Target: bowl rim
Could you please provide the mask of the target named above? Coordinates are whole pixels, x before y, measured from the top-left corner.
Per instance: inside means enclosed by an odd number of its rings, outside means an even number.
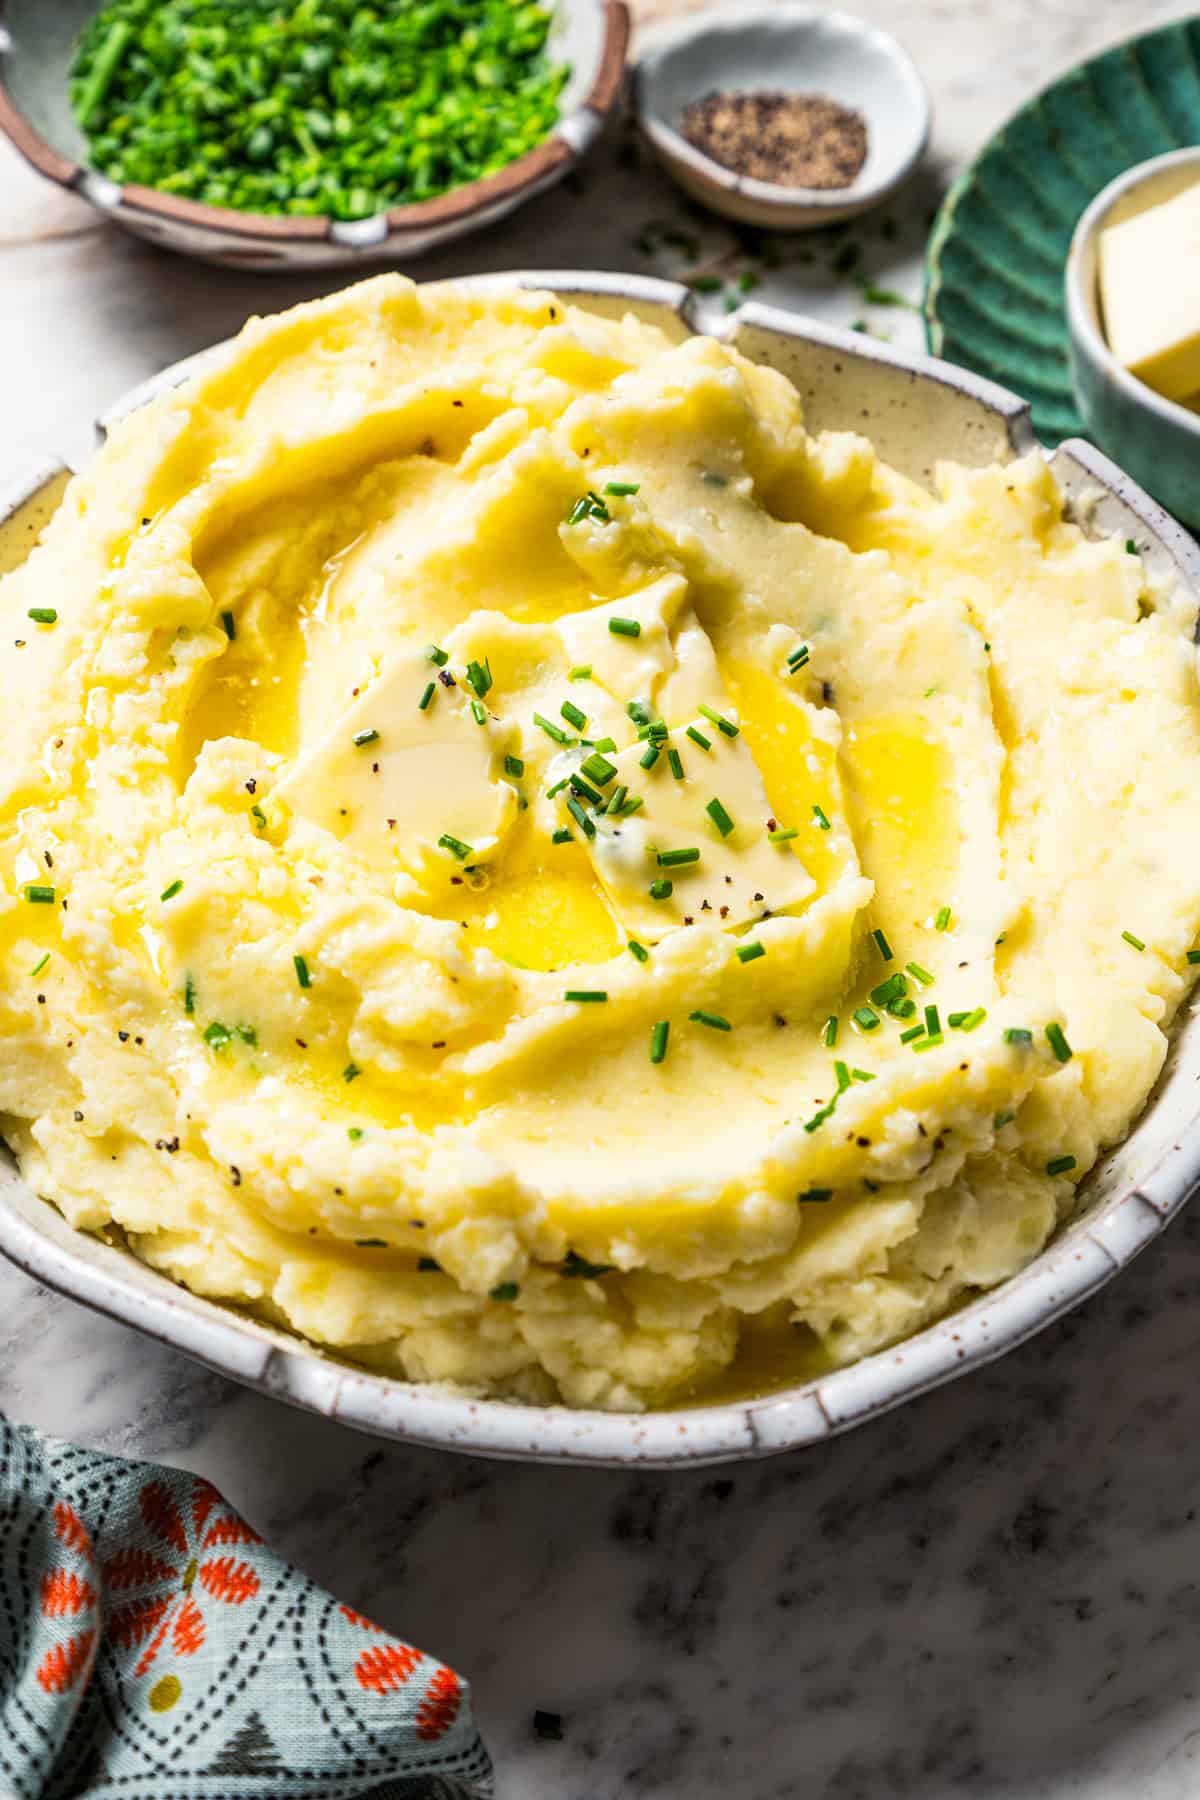
[[[1200,1177],[1200,1099],[1189,1092],[1190,1111],[1163,1148],[1132,1177],[1123,1176],[1010,1279],[909,1338],[838,1370],[764,1395],[638,1414],[609,1413],[484,1398],[377,1374],[324,1354],[316,1345],[185,1290],[129,1253],[74,1229],[22,1180],[7,1152],[0,1154],[0,1250],[36,1280],[174,1348],[245,1385],[368,1433],[481,1456],[602,1467],[693,1467],[760,1457],[816,1444],[994,1359],[1027,1340],[1107,1282],[1174,1218]],[[860,364],[882,365],[906,379],[948,389],[989,416],[1015,456],[1036,448],[1025,401],[967,370],[753,301],[725,319],[712,335],[732,340],[756,330]],[[1125,474],[1088,444],[1071,440],[1051,458],[1066,491],[1107,533],[1138,532],[1148,560],[1200,593],[1200,546]],[[681,284],[648,277],[539,269],[468,277],[460,284],[481,291],[518,285],[609,309],[617,302],[688,332],[699,330],[695,297]],[[218,344],[138,385],[103,416],[109,426],[224,351]],[[60,464],[44,464],[0,496],[0,526],[65,473]],[[1157,1087],[1138,1121],[1155,1105]],[[1102,1164],[1086,1180],[1105,1178]],[[1177,1031],[1163,1078],[1170,1073]]]
[[[1200,437],[1200,416],[1153,390],[1119,363],[1099,326],[1095,295],[1089,294],[1083,266],[1093,243],[1103,228],[1106,217],[1119,199],[1170,168],[1193,165],[1200,180],[1200,146],[1185,146],[1138,163],[1113,179],[1097,194],[1079,218],[1071,237],[1064,273],[1064,300],[1070,342],[1102,371],[1107,381],[1132,403],[1165,423]]]
[[[840,10],[823,10],[796,0],[786,0],[783,4],[732,13],[724,9],[699,13],[656,36],[629,71],[632,109],[637,125],[665,157],[684,164],[705,184],[781,210],[799,207],[831,212],[851,206],[862,211],[887,197],[921,159],[928,147],[932,125],[932,104],[927,86],[911,56],[897,38],[868,20]],[[771,183],[755,177],[741,176],[698,149],[647,103],[647,72],[689,44],[704,38],[739,36],[762,25],[831,27],[845,37],[875,44],[900,73],[919,128],[914,148],[889,169],[866,183],[859,178],[842,188],[815,188]]]
[[[125,210],[176,226],[274,245],[326,243],[375,255],[394,237],[453,224],[526,191],[545,185],[588,150],[621,95],[632,21],[625,0],[571,0],[603,15],[603,33],[592,86],[571,113],[559,118],[546,138],[501,169],[427,200],[393,206],[362,220],[342,221],[323,215],[260,214],[209,205],[133,183],[121,185],[86,163],[74,161],[52,147],[17,105],[5,80],[4,32],[0,21],[0,130],[35,169],[54,183],[80,193],[105,212]]]

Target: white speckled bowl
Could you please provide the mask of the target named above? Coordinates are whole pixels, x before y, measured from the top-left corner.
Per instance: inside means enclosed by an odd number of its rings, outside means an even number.
[[[632,74],[632,106],[640,129],[669,174],[693,197],[712,210],[738,221],[775,230],[812,229],[853,217],[882,202],[914,168],[926,149],[931,123],[930,101],[918,72],[901,45],[880,29],[850,14],[816,9],[784,0],[766,10],[728,9],[687,19],[664,35],[637,61]],[[684,106],[714,89],[777,89],[820,94],[861,112],[868,126],[868,156],[855,182],[841,189],[789,187],[738,175],[695,148],[676,129]]]
[[[0,1249],[37,1280],[188,1353],[231,1378],[372,1433],[481,1455],[597,1465],[681,1466],[755,1457],[818,1442],[1011,1349],[1098,1289],[1165,1227],[1200,1177],[1200,1030],[1191,1004],[1184,1009],[1165,1071],[1135,1130],[1081,1183],[1079,1215],[1026,1269],[999,1288],[901,1344],[836,1372],[756,1399],[635,1415],[617,1415],[480,1399],[362,1371],[295,1337],[187,1292],[120,1249],[75,1231],[22,1181],[8,1155],[0,1150]],[[752,302],[724,323],[721,333],[749,357],[783,371],[799,389],[810,426],[867,431],[885,457],[918,481],[929,482],[934,461],[948,457],[972,466],[1009,458],[1035,447],[1026,405],[1014,395],[961,370]],[[1151,572],[1200,590],[1200,549],[1122,473],[1089,446],[1073,440],[1054,452],[1053,466],[1085,530],[1134,538]],[[624,276],[541,272],[479,278],[478,284],[553,288],[578,304],[610,315],[632,310],[683,339],[691,330],[691,295],[676,284]],[[61,496],[65,471],[51,464],[0,499],[0,570],[20,563]],[[107,417],[109,424],[196,365],[193,358],[128,396]]]

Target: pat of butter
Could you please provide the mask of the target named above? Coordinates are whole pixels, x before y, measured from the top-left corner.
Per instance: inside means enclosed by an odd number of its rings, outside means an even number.
[[[1119,363],[1166,398],[1181,400],[1200,389],[1200,187],[1199,183],[1168,200],[1101,232],[1099,244],[1100,283],[1107,340]]]

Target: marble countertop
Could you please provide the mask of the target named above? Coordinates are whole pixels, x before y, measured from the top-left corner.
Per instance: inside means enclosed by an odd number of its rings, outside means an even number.
[[[956,1800],[985,1795],[1014,1800],[1184,1800],[1200,1790],[1200,1400],[1188,1371],[1200,1331],[1200,1212],[1192,1210],[1104,1294],[1004,1362],[809,1454],[707,1473],[643,1475],[504,1466],[379,1443],[257,1397],[0,1267],[0,1404],[15,1417],[97,1446],[185,1465],[209,1475],[272,1541],[350,1603],[451,1662],[469,1678],[504,1800],[729,1800]],[[273,309],[318,290],[319,282],[213,271],[135,243],[34,179],[6,153],[0,168],[0,484],[48,452],[84,459],[95,414],[135,380],[236,328],[248,311]],[[903,38],[925,72],[936,106],[935,144],[925,172],[894,211],[896,229],[863,228],[864,269],[912,298],[929,211],[949,177],[1018,102],[1072,60],[1181,11],[1150,0],[861,0],[858,9]],[[624,164],[616,138],[590,164],[581,191],[564,187],[509,224],[420,264],[422,275],[525,265],[738,273],[747,265],[719,225],[647,257],[633,243],[648,220],[697,232],[653,171]],[[866,308],[823,251],[765,274],[766,296],[917,344],[917,319],[902,308]],[[535,1707],[563,1715],[562,1742],[534,1738]],[[642,0],[643,27],[683,10],[677,0]]]

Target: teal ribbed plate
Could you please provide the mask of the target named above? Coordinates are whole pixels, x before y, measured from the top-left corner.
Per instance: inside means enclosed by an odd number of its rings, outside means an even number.
[[[1083,432],[1071,387],[1062,289],[1065,264],[1074,224],[1095,195],[1122,171],[1155,155],[1200,142],[1200,18],[1192,18],[1133,39],[1083,63],[1034,98],[1000,129],[950,191],[937,216],[927,249],[924,306],[928,346],[933,353],[985,375],[1029,399],[1038,436],[1047,446]]]

